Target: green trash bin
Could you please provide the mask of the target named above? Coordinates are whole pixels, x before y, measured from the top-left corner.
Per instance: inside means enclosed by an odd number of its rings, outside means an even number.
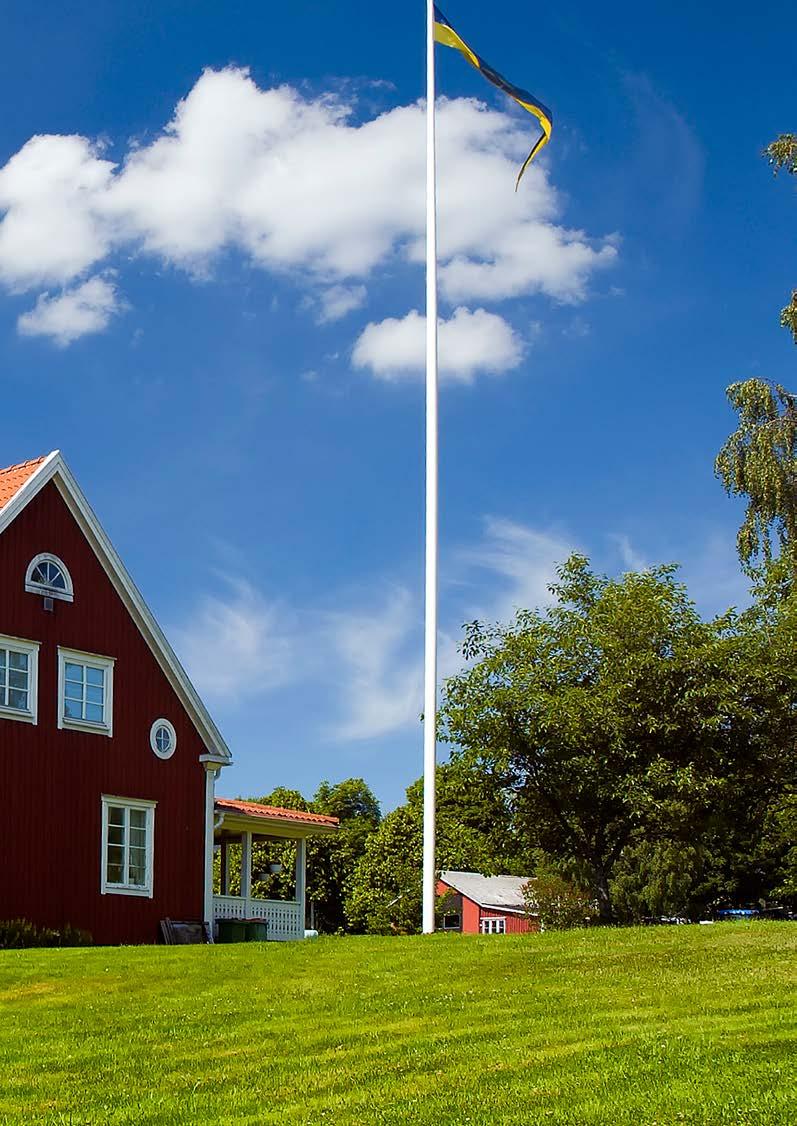
[[[234,943],[247,941],[248,937],[247,929],[248,925],[246,921],[239,919],[219,919],[217,923],[218,931],[218,936],[217,941],[220,943]]]
[[[262,919],[251,919],[246,921],[246,940],[264,942],[267,940],[267,921]]]

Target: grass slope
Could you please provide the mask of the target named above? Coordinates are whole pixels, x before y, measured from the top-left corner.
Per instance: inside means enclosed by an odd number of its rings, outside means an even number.
[[[797,1123],[796,924],[760,923],[501,937],[369,938],[328,939],[298,944],[0,952],[0,1122],[5,1123],[452,1123],[662,1124],[679,1123]]]

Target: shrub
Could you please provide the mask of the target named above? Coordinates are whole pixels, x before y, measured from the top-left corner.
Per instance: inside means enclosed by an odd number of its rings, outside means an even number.
[[[587,925],[590,915],[593,911],[593,904],[589,895],[574,884],[555,874],[548,873],[540,875],[523,886],[523,890],[527,913],[539,917],[542,930],[559,930],[570,929]]]
[[[67,924],[60,928],[40,927],[25,919],[12,919],[10,920],[0,920],[0,949],[17,949],[41,947],[74,947],[92,945],[91,934]]]

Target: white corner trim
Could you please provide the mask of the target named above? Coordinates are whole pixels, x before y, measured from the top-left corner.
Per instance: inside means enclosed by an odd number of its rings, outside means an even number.
[[[113,679],[115,658],[69,649],[59,646],[57,650],[58,654],[58,681],[57,728],[98,734],[113,737]],[[79,720],[65,715],[65,665],[68,661],[86,667],[100,669],[104,672],[103,722],[99,723],[87,720]]]
[[[40,642],[6,635],[0,635],[0,647],[13,649],[28,654],[28,702],[29,706],[27,711],[0,705],[0,718],[37,725],[38,707],[38,663]]]
[[[149,898],[154,897],[154,847],[155,813],[157,801],[148,799],[129,798],[103,794],[101,798],[102,822],[100,856],[100,890],[102,895],[110,894]],[[146,831],[145,885],[140,887],[127,887],[107,882],[108,808],[115,805],[130,809],[143,809],[147,812]]]
[[[49,481],[53,480],[61,495],[167,678],[192,720],[208,751],[221,766],[232,763],[232,754],[153,615],[136,586],[59,451],[55,450],[49,455],[9,502],[0,511],[0,536],[4,530]]]

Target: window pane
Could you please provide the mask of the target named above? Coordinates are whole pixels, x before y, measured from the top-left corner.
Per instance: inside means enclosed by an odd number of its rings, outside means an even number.
[[[6,665],[8,651],[4,649],[0,649],[0,670],[4,670]]]
[[[104,685],[104,670],[102,669],[86,666],[85,671],[87,683],[91,685]]]
[[[138,886],[144,885],[146,880],[146,872],[145,853],[143,849],[131,849],[128,866],[128,880],[130,884]]]
[[[67,680],[77,681],[78,683],[82,683],[84,670],[83,666],[67,661],[65,664],[65,676]]]
[[[108,845],[107,854],[106,877],[109,883],[123,884],[124,851],[122,846],[113,845]]]
[[[116,807],[110,806],[108,813],[108,821],[109,825],[120,826],[124,826],[125,822],[125,809],[122,807]]]
[[[71,701],[67,699],[64,704],[64,714],[66,718],[73,719],[81,719],[83,718],[81,702]]]
[[[87,704],[85,710],[85,720],[92,723],[103,723],[103,708],[101,705],[91,704]]]
[[[118,845],[122,845],[124,841],[124,831],[123,826],[109,825],[108,830],[108,838],[109,844]]]
[[[146,832],[144,828],[131,827],[130,834],[130,841],[131,847],[144,848],[146,843]]]
[[[27,674],[28,666],[28,654],[15,651],[9,651],[9,664],[10,668],[20,670]]]
[[[132,828],[142,829],[146,827],[147,810],[139,808],[132,808],[130,811],[130,823]]]
[[[24,710],[28,710],[28,696],[27,691],[11,688],[8,692],[8,706],[15,709]]]
[[[104,692],[102,687],[89,684],[86,689],[86,699],[88,703],[102,704],[104,701]]]
[[[8,670],[8,682],[10,687],[27,689],[28,675],[26,671],[21,671],[13,668]]]

